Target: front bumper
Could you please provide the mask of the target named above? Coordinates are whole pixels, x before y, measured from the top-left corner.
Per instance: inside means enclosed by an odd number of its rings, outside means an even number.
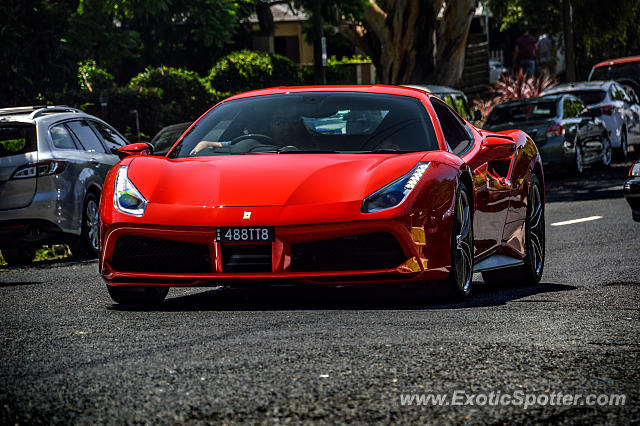
[[[450,232],[434,232],[425,237],[424,226],[412,226],[410,218],[396,220],[390,219],[321,224],[275,226],[275,241],[262,246],[270,258],[270,265],[263,272],[249,272],[245,271],[229,272],[225,263],[225,250],[229,250],[231,246],[245,246],[253,244],[225,244],[216,241],[216,227],[176,227],[129,224],[115,224],[104,230],[100,258],[100,271],[107,284],[115,286],[211,286],[240,284],[255,280],[271,282],[284,281],[302,284],[360,284],[378,282],[416,282],[446,279],[450,270]],[[295,268],[296,248],[307,243],[331,241],[371,234],[387,234],[395,240],[400,251],[397,264],[378,266],[369,262],[367,266],[354,269],[319,267],[316,271],[308,266]],[[193,244],[206,248],[208,270],[174,272],[140,271],[123,270],[116,266],[124,264],[116,260],[120,253],[115,253],[118,239],[124,236],[133,236]],[[326,249],[320,257],[327,259]],[[379,248],[387,251],[388,246]]]

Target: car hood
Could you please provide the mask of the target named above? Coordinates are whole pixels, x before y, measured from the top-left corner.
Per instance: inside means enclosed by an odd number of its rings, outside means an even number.
[[[151,204],[157,204],[206,207],[288,206],[339,203],[355,201],[361,202],[363,198],[409,171],[424,157],[426,153],[409,153],[399,155],[377,154],[285,154],[243,155],[176,159],[148,156],[137,157],[130,163],[128,177]]]

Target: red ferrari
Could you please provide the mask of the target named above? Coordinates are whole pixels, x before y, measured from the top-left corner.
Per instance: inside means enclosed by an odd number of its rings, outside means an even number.
[[[121,161],[106,176],[100,207],[100,270],[113,301],[128,304],[150,304],[162,302],[171,286],[208,286],[279,282],[322,285],[383,284],[400,283],[422,285],[437,283],[461,298],[470,294],[473,272],[481,272],[486,282],[538,283],[542,275],[545,255],[543,167],[535,144],[523,131],[515,130],[492,133],[474,127],[438,98],[421,89],[389,86],[275,87],[236,95],[221,102],[193,123],[165,156],[153,156],[149,144],[139,143],[120,148]]]

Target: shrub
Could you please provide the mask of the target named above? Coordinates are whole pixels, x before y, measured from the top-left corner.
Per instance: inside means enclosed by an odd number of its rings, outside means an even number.
[[[164,103],[157,88],[141,88],[122,87],[114,90],[109,94],[108,103],[106,114],[103,118],[126,136],[130,142],[138,142],[136,132],[135,114],[131,112],[135,109],[138,113],[141,134],[140,139],[149,139],[162,127],[167,124],[172,124],[180,121],[170,122],[166,122]]]
[[[164,66],[155,68],[148,68],[143,72],[132,78],[129,84],[129,88],[134,90],[149,89],[157,91],[163,104],[165,124],[172,124],[187,121],[193,121],[213,105],[216,100],[216,96],[208,91],[196,72]]]
[[[233,52],[219,60],[210,71],[206,81],[210,90],[223,90],[233,93],[273,86],[299,84],[300,80],[298,69],[290,59],[280,55],[246,50]]]
[[[370,62],[370,58],[364,58],[358,54],[351,57],[343,57],[339,59],[335,56],[330,56],[327,60],[327,64],[325,68],[325,76],[328,84],[351,84],[355,83],[354,78],[350,69],[345,65],[356,64],[366,62]],[[314,65],[303,66],[301,73],[304,84],[314,84]]]
[[[82,91],[85,91],[99,93],[115,88],[115,81],[114,76],[109,73],[104,69],[97,67],[95,60],[90,59],[78,63],[78,71],[77,76],[79,85]]]
[[[557,84],[557,80],[553,77],[547,74],[543,74],[540,76],[533,76],[525,74],[521,68],[516,74],[502,74],[499,80],[493,83],[489,86],[490,96],[486,99],[478,99],[474,100],[474,106],[482,112],[483,120],[487,118],[492,109],[498,104],[513,100],[540,96],[541,92],[548,87]]]

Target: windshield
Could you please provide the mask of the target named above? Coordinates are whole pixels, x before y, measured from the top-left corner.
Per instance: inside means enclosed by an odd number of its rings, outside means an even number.
[[[251,97],[225,102],[210,112],[197,123],[169,155],[170,158],[212,155],[323,152],[349,153],[427,151],[439,149],[435,133],[424,106],[418,99],[402,96],[367,93],[337,92],[320,92],[316,93],[292,93]]]
[[[35,126],[28,124],[16,124],[14,125],[6,125],[0,126],[0,157],[6,157],[19,154],[35,151],[37,150],[36,143]]]
[[[606,92],[601,90],[585,90],[581,91],[573,91],[561,92],[563,93],[570,94],[575,96],[581,99],[584,104],[587,105],[596,104],[602,102],[606,96]],[[555,92],[554,92],[554,94],[560,94]]]
[[[623,78],[628,78],[640,80],[640,61],[636,62],[632,62],[609,65],[602,66],[594,69],[593,70],[589,78],[591,80],[617,80]]]
[[[509,104],[496,106],[492,111],[487,119],[487,125],[494,125],[504,123],[510,123],[548,119],[556,117],[557,111],[557,101],[542,101],[540,102],[529,102],[525,104]]]

